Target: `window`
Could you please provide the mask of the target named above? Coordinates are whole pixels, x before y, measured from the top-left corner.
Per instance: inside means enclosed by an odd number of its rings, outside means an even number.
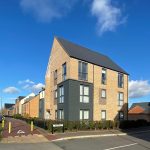
[[[80,102],[85,103],[89,103],[89,86],[81,85],[80,86]]]
[[[118,86],[119,88],[123,88],[124,84],[124,78],[123,74],[119,73],[118,74]]]
[[[80,120],[89,120],[89,110],[80,110]]]
[[[57,90],[55,90],[54,94],[54,98],[57,99]]]
[[[55,110],[55,118],[57,121],[57,110]]]
[[[66,64],[65,62],[62,66],[62,79],[63,81],[66,80],[67,71]]]
[[[106,120],[106,110],[102,110],[101,113],[101,118],[102,120]]]
[[[59,88],[59,103],[64,103],[64,87],[62,86],[60,87]]]
[[[87,63],[79,61],[78,68],[78,69],[79,80],[85,80],[86,81],[88,76],[87,67]]]
[[[119,120],[123,120],[124,118],[124,112],[123,111],[119,111]]]
[[[101,91],[101,98],[107,99],[106,98],[106,91],[107,90],[103,89]]]
[[[102,72],[101,83],[105,85],[106,83],[106,69],[104,68],[102,68]]]
[[[57,83],[57,70],[55,70],[54,73],[54,85],[58,84]]]
[[[118,95],[118,104],[119,106],[123,106],[124,102],[124,94],[121,92],[119,92]]]
[[[62,120],[64,119],[64,111],[65,110],[61,109],[59,111],[59,119]]]

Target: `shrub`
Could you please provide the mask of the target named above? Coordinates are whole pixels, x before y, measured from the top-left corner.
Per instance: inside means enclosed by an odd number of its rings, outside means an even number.
[[[13,117],[17,119],[21,119],[22,118],[21,114],[15,114]]]

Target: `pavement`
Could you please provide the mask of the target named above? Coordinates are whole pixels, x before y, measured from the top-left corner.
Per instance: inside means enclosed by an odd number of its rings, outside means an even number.
[[[2,133],[2,139],[1,143],[35,143],[48,142],[57,138],[55,136],[50,134],[47,132],[43,132],[41,128],[41,130],[36,127],[35,126],[33,131],[31,131],[31,128],[29,124],[28,124],[24,121],[18,119],[10,118],[6,118],[5,125],[5,127]],[[10,121],[12,125],[11,133],[8,132],[8,125]]]

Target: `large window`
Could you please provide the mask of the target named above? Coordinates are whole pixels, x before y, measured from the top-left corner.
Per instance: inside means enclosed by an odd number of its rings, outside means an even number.
[[[62,120],[64,119],[64,110],[63,109],[59,109],[59,119]]]
[[[62,66],[62,79],[63,81],[66,80],[67,71],[66,64],[65,62]]]
[[[89,110],[80,110],[80,120],[89,120]]]
[[[107,78],[106,77],[106,69],[104,68],[102,68],[102,72],[101,83],[105,85],[106,83]]]
[[[86,81],[88,77],[88,74],[87,63],[79,61],[78,68],[79,81],[80,80],[85,80]]]
[[[55,70],[54,73],[54,85],[58,84],[57,83],[57,70]]]
[[[118,73],[118,86],[119,88],[123,88],[124,84],[124,75],[122,73]]]
[[[118,104],[119,106],[123,106],[124,102],[124,94],[121,92],[119,92],[118,95]]]
[[[107,90],[103,89],[101,91],[101,98],[106,99],[106,91]]]
[[[89,103],[89,86],[81,85],[80,86],[80,102],[85,103]]]
[[[102,110],[101,113],[101,120],[106,120],[106,110]]]
[[[59,103],[64,103],[64,87],[62,86],[60,87],[59,88]]]

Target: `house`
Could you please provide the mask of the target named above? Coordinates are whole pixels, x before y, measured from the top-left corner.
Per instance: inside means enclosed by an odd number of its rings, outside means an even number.
[[[25,102],[25,101],[30,99],[34,97],[35,95],[36,94],[32,93],[28,95],[27,96],[20,100],[19,100],[18,104],[19,102],[18,106],[19,104],[19,109],[18,114],[24,115],[23,114],[23,109],[22,111],[23,105]]]
[[[4,106],[4,115],[7,116],[13,116],[14,114],[14,108],[15,104],[5,103]]]
[[[26,99],[22,105],[22,115],[25,117],[39,117],[39,94],[34,96],[31,97],[31,96],[27,99]]]
[[[45,89],[43,88],[39,93],[39,118],[46,119],[50,119],[50,113],[49,109],[45,109],[46,107],[44,106],[48,105],[45,101]]]
[[[128,116],[129,114],[129,120],[133,120],[144,119],[148,121],[149,123],[150,121],[150,102],[143,102],[139,103],[133,103],[129,110]]]
[[[19,114],[19,107],[20,99],[21,101],[24,97],[25,99],[25,96],[20,96],[16,99],[15,104],[15,114]]]
[[[45,109],[50,115],[50,119],[54,120],[59,119],[74,121],[79,120],[92,120],[96,121],[101,120],[110,120],[127,119],[128,107],[128,73],[108,57],[104,55],[94,51],[61,38],[55,36],[53,43],[49,60],[45,77]]]

